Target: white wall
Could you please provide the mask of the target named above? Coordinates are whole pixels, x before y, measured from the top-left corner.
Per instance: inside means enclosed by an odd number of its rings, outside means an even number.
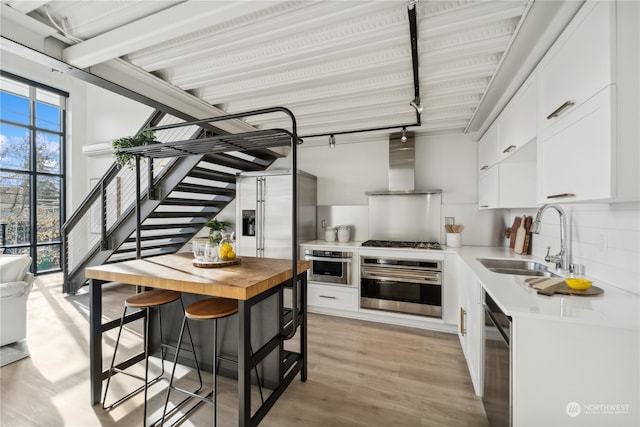
[[[86,109],[86,131],[85,138],[82,142],[83,146],[105,143],[110,144],[113,140],[121,137],[134,135],[145,121],[151,114],[154,109],[93,85],[88,84],[86,92],[87,96]],[[89,173],[88,179],[102,177],[114,161],[114,156],[110,153],[99,157],[85,156]]]
[[[479,211],[477,207],[477,176],[475,172],[477,161],[476,143],[471,136],[462,134],[436,136],[416,136],[415,165],[416,189],[442,189],[442,217],[454,216],[456,223],[466,225],[462,237],[464,245],[502,245],[501,233],[504,226],[502,212],[490,211]],[[318,177],[318,206],[368,205],[367,191],[388,189],[388,135],[358,142],[344,143],[343,138],[337,137],[336,148],[330,148],[327,144],[311,146],[301,145],[298,150],[298,167]],[[273,168],[290,168],[290,159],[278,159]],[[443,234],[440,242],[445,242]]]

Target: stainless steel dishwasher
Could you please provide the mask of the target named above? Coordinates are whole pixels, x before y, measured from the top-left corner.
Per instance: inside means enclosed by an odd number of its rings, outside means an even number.
[[[510,345],[511,335],[511,318],[500,309],[489,294],[485,294],[485,302],[484,306],[485,316],[484,351],[484,392],[482,400],[490,427],[506,427],[511,426],[511,358]]]

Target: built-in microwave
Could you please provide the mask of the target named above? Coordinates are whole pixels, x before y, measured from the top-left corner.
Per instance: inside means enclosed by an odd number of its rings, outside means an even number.
[[[353,254],[351,252],[319,250],[305,249],[305,260],[310,261],[310,267],[308,271],[308,281],[322,283],[346,285],[351,285],[352,281],[351,277],[352,273],[352,258]]]

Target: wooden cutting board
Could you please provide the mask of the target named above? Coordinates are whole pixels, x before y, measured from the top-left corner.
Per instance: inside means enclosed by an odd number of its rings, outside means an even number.
[[[510,249],[514,249],[517,231],[520,225],[521,219],[521,218],[522,217],[516,216],[514,220],[514,222],[510,230],[510,246],[509,244]]]
[[[525,217],[523,217],[520,222],[520,224],[517,230],[516,237],[514,245],[514,253],[519,254],[523,253],[523,247],[526,234],[525,223]]]
[[[530,216],[525,216],[525,236],[523,244],[522,253],[523,254],[530,254],[531,234],[531,227],[533,222],[533,218]]]
[[[526,284],[536,289],[538,294],[549,296],[556,294],[586,296],[596,296],[604,293],[603,289],[593,285],[589,288],[585,290],[577,290],[570,288],[562,278],[529,278],[524,280]]]

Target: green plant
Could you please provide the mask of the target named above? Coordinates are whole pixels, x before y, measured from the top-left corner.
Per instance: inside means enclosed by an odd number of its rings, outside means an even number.
[[[120,167],[127,166],[131,169],[133,167],[132,163],[135,156],[132,154],[121,151],[124,149],[146,145],[156,142],[154,133],[151,129],[146,129],[134,136],[128,137],[124,137],[114,140],[112,144],[116,161]]]
[[[221,232],[227,229],[232,223],[225,221],[220,221],[216,219],[211,219],[205,224],[209,229],[209,238],[212,243],[218,243],[221,239]]]

